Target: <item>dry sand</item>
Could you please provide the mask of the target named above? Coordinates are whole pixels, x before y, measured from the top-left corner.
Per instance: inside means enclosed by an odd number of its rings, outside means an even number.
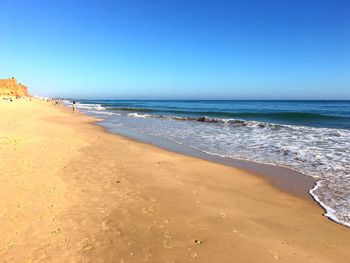
[[[274,188],[264,179],[234,168],[174,153],[108,133],[93,123],[92,118],[47,103],[18,101],[12,103],[0,101],[0,262],[215,262],[350,262],[350,229],[334,223],[322,216],[323,211],[317,204],[291,195]]]

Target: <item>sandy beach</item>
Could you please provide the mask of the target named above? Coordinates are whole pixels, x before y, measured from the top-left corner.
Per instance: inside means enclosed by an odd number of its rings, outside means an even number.
[[[199,262],[349,262],[350,230],[322,216],[323,211],[316,203],[273,187],[265,177],[260,177],[235,168],[175,153],[109,133],[94,123],[94,119],[64,107],[37,101],[4,101],[0,100],[0,177],[1,181],[0,202],[0,262]]]

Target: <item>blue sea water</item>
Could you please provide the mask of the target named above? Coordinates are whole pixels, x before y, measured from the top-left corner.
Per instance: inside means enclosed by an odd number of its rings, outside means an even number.
[[[107,127],[112,131],[117,132],[121,129],[126,129],[135,133],[151,135],[213,155],[227,158],[240,159],[286,167],[299,172],[304,175],[316,178],[318,182],[310,192],[326,211],[325,215],[337,222],[350,227],[350,101],[218,101],[172,100],[166,101],[136,100],[78,100],[77,108],[85,113],[104,119],[100,124]]]
[[[350,100],[340,101],[244,101],[235,101],[229,100],[225,101],[221,100],[217,101],[209,100],[205,101],[185,100],[129,100],[82,100],[81,103],[91,103],[100,105],[108,110],[136,112],[137,113],[148,113],[154,115],[159,115],[189,117],[203,117],[239,119],[284,124],[331,128],[350,129]]]

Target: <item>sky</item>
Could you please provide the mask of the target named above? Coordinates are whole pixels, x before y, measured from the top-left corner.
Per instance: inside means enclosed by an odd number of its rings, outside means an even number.
[[[350,0],[240,0],[235,1],[211,0],[64,0],[1,0],[0,29],[0,78],[16,77],[19,82],[26,84],[33,95],[97,99],[350,99]]]

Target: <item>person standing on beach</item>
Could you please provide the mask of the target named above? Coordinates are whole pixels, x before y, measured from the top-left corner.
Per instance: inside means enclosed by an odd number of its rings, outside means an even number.
[[[72,111],[75,112],[76,108],[76,103],[74,100],[72,103]]]

